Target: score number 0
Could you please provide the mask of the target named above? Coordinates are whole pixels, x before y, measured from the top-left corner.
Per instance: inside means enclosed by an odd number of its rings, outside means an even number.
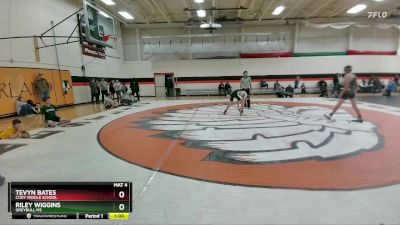
[[[118,196],[121,200],[122,199],[125,197],[125,192],[123,191],[119,191]],[[119,204],[118,208],[119,208],[120,211],[123,211],[125,209],[125,205],[123,204]]]

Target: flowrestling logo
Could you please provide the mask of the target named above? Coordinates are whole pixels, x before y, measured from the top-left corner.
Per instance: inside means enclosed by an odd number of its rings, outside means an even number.
[[[371,12],[367,12],[368,16],[368,18],[373,19],[386,19],[388,16],[388,12],[386,11],[369,11]]]
[[[330,106],[289,102],[254,102],[250,110],[245,109],[244,115],[240,116],[238,110],[232,107],[227,115],[223,115],[225,103],[209,103],[167,106],[134,113],[115,120],[104,126],[98,134],[98,140],[102,147],[112,155],[135,165],[160,172],[198,180],[225,184],[269,188],[282,188],[316,190],[347,190],[373,188],[400,183],[400,155],[398,137],[400,130],[400,117],[391,114],[366,110],[362,110],[365,123],[352,122],[351,108],[346,108],[335,115],[334,120],[328,121],[321,115],[331,111]]]

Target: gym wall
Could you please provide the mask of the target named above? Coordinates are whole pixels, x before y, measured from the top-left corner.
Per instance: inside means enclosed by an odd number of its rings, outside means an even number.
[[[141,82],[141,93],[145,96],[154,96],[154,73],[163,72],[173,72],[178,79],[181,89],[200,88],[215,88],[219,80],[227,80],[238,81],[243,71],[248,70],[254,81],[254,86],[259,85],[257,79],[264,77],[280,75],[283,82],[292,82],[294,76],[301,75],[311,86],[321,77],[327,77],[342,70],[343,66],[349,64],[354,66],[355,72],[364,75],[369,75],[373,74],[387,76],[400,72],[399,64],[400,60],[399,56],[331,56],[254,59],[218,59],[212,60],[202,59],[186,60],[189,56],[185,54],[140,55],[143,49],[143,42],[136,39],[138,35],[176,35],[189,33],[186,28],[166,28],[137,29],[133,26],[117,26],[117,34],[123,37],[118,43],[118,49],[107,49],[107,59],[98,59],[82,55],[79,43],[44,48],[40,50],[41,61],[36,63],[33,38],[21,39],[0,40],[0,67],[58,69],[70,71],[73,81],[74,97],[74,103],[90,102],[90,92],[87,81],[92,77],[99,77],[126,79],[137,77]],[[338,30],[334,29],[320,29],[303,26],[299,26],[297,43],[294,43],[295,25],[287,26],[252,26],[241,28],[228,27],[217,31],[215,33],[264,32],[284,32],[288,34],[283,51],[288,51],[307,54],[322,53],[344,53],[349,49],[361,51],[396,51],[399,46],[399,32],[396,28],[388,29],[369,29],[353,28],[351,36],[349,29]],[[0,37],[8,37],[41,34],[52,26],[52,21],[56,23],[78,10],[81,6],[81,0],[39,0],[35,1],[17,0],[1,0],[0,5]],[[52,35],[70,35],[77,22],[76,17],[72,17],[48,33]],[[192,55],[193,58],[216,57],[217,53],[197,53]],[[67,40],[47,38],[46,44],[58,43]],[[205,33],[199,29],[192,29],[192,34]],[[226,51],[228,55],[238,57],[239,53]],[[219,49],[224,49],[224,46],[214,46]],[[85,71],[81,71],[82,65],[85,65]],[[74,36],[79,35],[75,31]]]
[[[46,69],[22,68],[0,68],[0,116],[16,113],[16,98],[21,96],[26,100],[31,99],[35,103],[39,103],[41,102],[40,98],[34,89],[33,83],[39,73],[43,74],[43,77],[50,83],[52,104],[59,106],[74,104],[74,93],[73,93],[71,76],[69,71],[61,70],[63,71]],[[67,81],[71,88],[64,89],[62,83],[63,81]]]
[[[47,69],[58,69],[70,71],[71,76],[82,77],[121,77],[126,76],[123,72],[123,50],[121,41],[118,42],[118,49],[113,49],[107,48],[105,53],[109,56],[105,59],[99,59],[83,55],[79,43],[74,43],[44,48],[40,49],[40,61],[36,62],[33,38],[25,38],[23,39],[16,39],[0,40],[0,67],[36,68]],[[37,0],[33,1],[19,0],[0,0],[0,37],[7,37],[39,35],[51,27],[52,23],[56,24],[82,7],[82,0]],[[49,32],[48,35],[70,35],[77,23],[77,17],[73,16]],[[74,103],[81,103],[90,101],[90,92],[89,88],[74,87],[75,95]],[[44,38],[44,42],[48,45],[65,42],[67,38]],[[78,36],[78,31],[74,31],[73,36]],[[120,29],[117,25],[117,34],[120,34]],[[82,65],[85,65],[85,72],[82,71]],[[39,41],[40,46],[44,45]]]

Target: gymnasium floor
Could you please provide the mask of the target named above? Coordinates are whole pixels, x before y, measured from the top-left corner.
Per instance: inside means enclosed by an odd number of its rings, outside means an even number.
[[[105,111],[98,105],[84,105],[61,110],[62,115],[73,119],[72,127],[58,128],[31,128],[32,139],[2,140],[0,144],[4,153],[0,155],[0,173],[10,181],[129,181],[133,183],[133,212],[130,220],[121,222],[80,220],[79,224],[291,224],[400,224],[400,199],[393,196],[400,196],[400,162],[399,151],[400,118],[399,97],[395,96],[388,100],[382,97],[361,97],[360,107],[366,122],[361,124],[352,122],[351,109],[347,103],[332,122],[321,117],[335,104],[337,100],[312,97],[288,99],[266,98],[259,97],[254,99],[252,109],[246,110],[242,117],[233,106],[226,117],[222,114],[227,99],[199,97],[190,99],[172,100],[146,99],[137,105]],[[0,224],[76,224],[76,221],[12,221],[5,204],[0,204]],[[7,187],[3,185],[0,189],[0,202],[7,202]]]

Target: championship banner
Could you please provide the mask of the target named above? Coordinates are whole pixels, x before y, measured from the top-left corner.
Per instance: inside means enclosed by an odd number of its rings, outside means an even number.
[[[26,100],[30,99],[35,103],[42,103],[40,98],[34,87],[34,82],[38,74],[43,74],[43,76],[49,83],[51,87],[51,92],[50,96],[52,100],[52,104],[59,106],[73,104],[74,102],[74,95],[73,93],[71,76],[70,72],[66,70],[61,70],[26,68],[0,68],[0,106],[0,116],[16,113],[16,100],[20,95]]]

